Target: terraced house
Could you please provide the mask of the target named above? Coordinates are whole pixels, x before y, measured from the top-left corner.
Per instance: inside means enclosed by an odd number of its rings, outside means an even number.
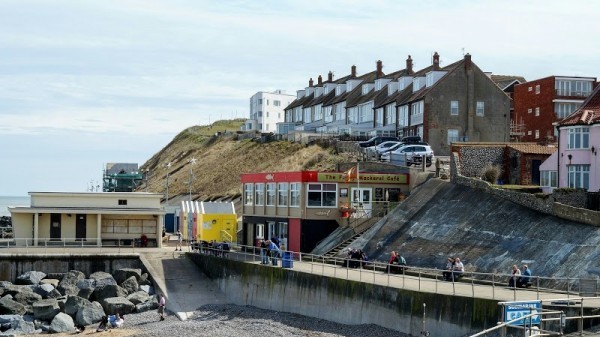
[[[334,81],[330,72],[328,80],[314,85],[311,79],[307,88],[298,91],[296,100],[285,108],[286,123],[293,123],[297,132],[324,132],[340,134],[373,136],[377,135],[420,136],[429,143],[438,155],[449,155],[451,143],[457,141],[509,141],[510,98],[492,79],[472,62],[471,55],[466,54],[463,59],[441,68],[439,54],[434,53],[431,65],[414,73],[410,54],[406,61],[406,68],[385,75],[381,61],[377,61],[376,70],[360,76],[356,75],[356,66],[352,67],[351,74]]]

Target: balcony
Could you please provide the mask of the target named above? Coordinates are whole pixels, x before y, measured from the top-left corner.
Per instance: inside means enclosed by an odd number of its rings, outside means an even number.
[[[568,90],[556,89],[555,92],[556,96],[571,97],[579,97],[584,98],[588,97],[591,93],[590,91],[574,91]]]
[[[421,113],[422,114],[411,115],[410,118],[410,125],[412,126],[419,125],[423,124],[423,114]]]

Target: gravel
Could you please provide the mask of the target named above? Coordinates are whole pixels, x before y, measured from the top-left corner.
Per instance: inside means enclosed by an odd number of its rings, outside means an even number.
[[[159,321],[159,317],[156,311],[151,311],[126,315],[124,327],[133,329],[137,331],[133,336],[167,336],[190,337],[194,336],[221,337],[245,336],[250,337],[313,337],[317,336],[330,337],[342,336],[349,337],[367,337],[409,336],[392,330],[375,325],[346,325],[315,318],[294,314],[260,309],[255,307],[231,305],[207,305],[199,308],[194,313],[191,318],[185,321],[181,321],[170,312],[164,321]]]

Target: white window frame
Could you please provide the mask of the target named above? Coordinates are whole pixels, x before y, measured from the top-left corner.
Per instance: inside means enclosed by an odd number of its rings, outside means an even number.
[[[276,183],[267,183],[266,186],[266,206],[275,206],[276,198]]]
[[[337,183],[308,183],[306,193],[306,208],[331,208],[337,206]],[[316,203],[316,197],[318,197],[318,203]]]
[[[528,114],[530,114],[534,111],[532,110],[534,109],[530,108],[527,110]]]
[[[454,142],[458,142],[460,139],[459,134],[459,130],[457,129],[448,129],[447,132],[447,144],[449,145]]]
[[[457,101],[450,101],[450,115],[454,116],[458,116],[459,114],[459,102]]]
[[[553,189],[558,187],[558,172],[556,171],[540,171],[540,185],[541,187],[545,187],[552,188]]]
[[[297,182],[295,183],[291,183],[289,184],[290,194],[289,206],[292,207],[300,207],[300,202],[301,184]]]
[[[578,188],[589,189],[590,177],[590,165],[589,164],[585,165],[568,165],[568,187],[573,188]]]
[[[258,206],[263,206],[265,197],[264,192],[265,184],[263,183],[256,183],[255,186],[255,205]]]
[[[567,145],[568,149],[589,149],[590,145],[590,127],[572,127],[567,130],[568,136],[568,143]]]
[[[540,84],[537,84],[535,88],[535,94],[540,94],[541,88],[540,89]]]
[[[253,205],[254,196],[254,192],[253,187],[254,189],[254,184],[252,183],[248,183],[244,184],[244,205]]]
[[[277,190],[278,197],[277,206],[280,207],[287,207],[288,203],[288,183],[278,183]]]
[[[482,117],[484,116],[485,110],[485,103],[482,101],[477,101],[476,106],[476,115]]]
[[[540,135],[540,131],[539,130],[535,130],[535,139],[539,139]]]
[[[541,108],[537,107],[535,109],[535,116],[540,116],[540,109]]]

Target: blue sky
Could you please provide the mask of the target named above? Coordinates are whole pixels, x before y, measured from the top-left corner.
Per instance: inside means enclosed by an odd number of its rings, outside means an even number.
[[[439,52],[442,66],[457,61],[468,51],[479,68],[497,74],[521,75],[530,80],[552,75],[597,77],[600,51],[596,26],[600,10],[600,3],[589,1],[427,1],[375,0],[285,1],[147,1],[109,0],[69,1],[1,0],[0,10],[0,195],[25,195],[29,191],[85,191],[92,180],[100,183],[104,164],[108,162],[144,162],[163,147],[181,130],[194,125],[205,125],[216,120],[247,116],[249,99],[255,92],[283,89],[292,94],[307,85],[309,79],[333,71],[336,78],[348,75],[351,65],[356,65],[359,73],[373,71],[377,60],[382,59],[385,73],[403,69],[408,54],[412,55],[416,69],[428,66],[434,51]]]

